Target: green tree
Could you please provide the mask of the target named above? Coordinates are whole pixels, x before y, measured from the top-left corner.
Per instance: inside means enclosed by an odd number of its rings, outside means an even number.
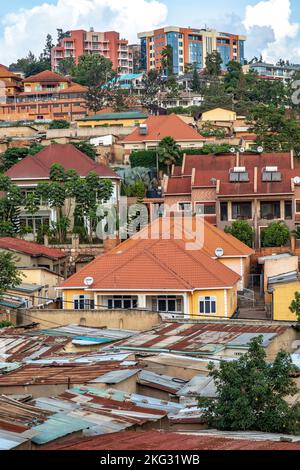
[[[223,62],[220,53],[217,51],[213,51],[212,53],[208,54],[207,53],[205,71],[206,75],[210,76],[211,77],[218,77],[221,73],[221,66]]]
[[[250,225],[247,221],[239,220],[233,222],[231,226],[226,226],[224,232],[230,234],[248,246],[251,247],[253,246],[253,239],[254,231]]]
[[[162,58],[161,62],[161,66],[166,75],[169,76],[173,75],[173,48],[171,45],[167,45],[162,51],[161,54]]]
[[[167,171],[169,175],[170,173],[170,169],[171,165],[175,163],[178,158],[180,158],[180,149],[178,145],[175,140],[171,137],[166,137],[160,141],[158,148],[158,156],[160,163],[167,166]]]
[[[294,297],[289,308],[289,309],[292,313],[296,315],[297,321],[297,329],[300,330],[300,294],[299,292],[295,292]]]
[[[251,340],[248,352],[235,361],[229,362],[222,361],[218,369],[213,363],[209,364],[209,376],[213,378],[217,391],[217,397],[208,403],[205,415],[208,425],[221,430],[234,431],[257,431],[277,433],[294,433],[300,431],[300,403],[290,406],[284,398],[288,396],[293,396],[299,391],[290,374],[294,367],[290,356],[285,350],[278,353],[273,363],[267,362],[265,349],[262,345],[264,337],[260,336]]]
[[[84,141],[79,141],[81,142],[71,142],[78,150],[85,154],[90,158],[95,161],[97,157],[97,152],[94,145],[93,145],[88,142]]]
[[[287,226],[284,222],[278,221],[280,222],[274,222],[269,225],[262,233],[261,238],[262,236],[262,247],[278,247],[285,246],[290,237],[290,233]]]
[[[8,288],[15,287],[19,286],[22,282],[22,278],[16,265],[17,260],[13,253],[9,252],[0,252],[0,298],[5,293]]]
[[[69,75],[73,77],[74,74],[76,69],[76,65],[75,61],[73,57],[65,57],[67,58],[60,59],[59,62],[58,69],[58,73],[59,73],[64,76]]]
[[[193,68],[193,75],[192,79],[191,88],[193,92],[198,93],[202,91],[202,84],[200,78],[199,72],[198,72],[196,64],[195,64]]]
[[[12,183],[10,179],[6,176],[0,173],[0,194],[3,194],[0,198],[0,236],[4,237],[7,236],[15,236],[20,232],[19,216],[20,212],[20,208],[24,203],[21,192],[20,188]]]
[[[59,120],[54,120],[50,123],[49,128],[50,129],[69,129],[70,127],[70,123],[68,121],[61,119]]]
[[[153,69],[148,72],[143,78],[142,82],[141,103],[146,109],[151,110],[153,109],[153,106],[157,105],[160,91],[162,86],[162,80],[160,75],[158,71]]]

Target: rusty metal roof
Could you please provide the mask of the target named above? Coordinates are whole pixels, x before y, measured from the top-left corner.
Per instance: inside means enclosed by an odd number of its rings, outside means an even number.
[[[185,354],[219,355],[225,348],[247,348],[250,339],[256,336],[263,335],[265,348],[274,337],[283,333],[290,327],[286,326],[256,325],[241,325],[229,322],[211,323],[164,323],[150,331],[138,335],[118,343],[118,347],[122,350],[143,350],[161,352],[185,352]]]

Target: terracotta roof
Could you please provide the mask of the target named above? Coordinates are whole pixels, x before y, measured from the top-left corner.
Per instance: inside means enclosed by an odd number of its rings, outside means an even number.
[[[59,94],[74,93],[86,93],[88,90],[88,88],[82,85],[75,83],[72,82],[68,88],[59,91]]]
[[[108,289],[139,289],[180,290],[189,291],[199,288],[221,288],[234,286],[240,280],[238,275],[218,261],[214,260],[216,248],[222,247],[224,251],[224,256],[249,256],[254,252],[235,238],[224,233],[201,218],[197,218],[198,227],[196,223],[196,218],[191,219],[191,229],[200,231],[203,227],[204,246],[202,247],[202,237],[200,237],[197,250],[188,250],[186,243],[195,241],[195,237],[188,229],[182,235],[182,227],[176,219],[171,219],[170,227],[165,227],[165,223],[168,224],[168,219],[159,219],[139,233],[104,255],[96,259],[62,284],[62,288],[79,287],[84,287],[84,280],[88,275],[94,278],[93,289],[103,290]],[[147,232],[151,230],[151,235],[147,238]]]
[[[48,178],[51,166],[56,163],[61,164],[66,170],[73,169],[81,176],[86,176],[91,172],[95,172],[99,177],[119,179],[118,175],[106,166],[95,162],[85,154],[80,151],[72,144],[51,144],[35,155],[26,157],[9,169],[5,174],[12,179],[31,179]]]
[[[179,167],[174,167],[173,174],[169,179],[165,194],[191,194],[192,188],[201,187],[212,187],[217,186],[211,181],[214,179],[219,181],[219,191],[217,196],[226,196],[253,195],[255,186],[255,168],[257,168],[257,190],[256,194],[292,194],[293,192],[291,181],[292,178],[300,175],[300,164],[296,159],[294,165],[294,169],[291,168],[291,157],[289,153],[276,153],[256,154],[251,153],[247,154],[240,154],[238,166],[245,167],[249,177],[249,182],[236,182],[234,183],[229,181],[229,173],[236,166],[236,155],[232,154],[217,155],[186,155],[183,166],[183,170]],[[267,166],[276,166],[281,174],[281,181],[275,182],[266,182],[262,181],[262,173]],[[195,170],[195,176],[193,185],[188,188],[188,181],[187,177],[192,175],[193,169]]]
[[[0,240],[0,249],[18,252],[27,254],[31,256],[36,257],[44,256],[48,258],[55,259],[65,258],[66,257],[65,253],[61,250],[47,247],[46,246],[16,238],[6,237],[2,237]]]
[[[12,72],[5,66],[1,64],[0,65],[0,78],[14,78],[16,80],[22,81],[21,77],[20,77]]]
[[[130,135],[126,136],[123,142],[128,143],[132,142],[159,141],[166,137],[170,136],[179,141],[197,141],[201,142],[205,140],[197,131],[187,124],[179,117],[175,114],[163,116],[151,116],[144,122],[148,127],[148,135],[140,135],[139,128],[136,128]]]
[[[24,79],[24,83],[33,82],[70,82],[70,80],[61,75],[60,75],[49,70],[46,70],[36,74],[28,77]]]

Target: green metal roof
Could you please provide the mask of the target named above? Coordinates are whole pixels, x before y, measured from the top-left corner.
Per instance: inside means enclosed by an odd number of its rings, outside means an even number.
[[[114,120],[135,119],[147,119],[147,115],[141,112],[135,111],[131,111],[133,112],[106,113],[93,115],[94,116],[89,116],[85,118],[79,119],[79,121],[95,121]]]

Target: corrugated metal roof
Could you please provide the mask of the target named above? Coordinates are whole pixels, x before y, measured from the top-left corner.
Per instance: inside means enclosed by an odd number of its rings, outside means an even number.
[[[130,378],[135,375],[139,372],[139,369],[126,369],[124,370],[119,370],[113,371],[103,375],[102,376],[92,380],[90,383],[116,384],[120,383]]]
[[[180,390],[186,383],[186,381],[178,378],[159,374],[151,372],[146,370],[139,371],[138,380],[138,384],[145,385],[149,387],[154,388],[168,392],[174,394]]]
[[[33,442],[38,445],[44,444],[55,440],[66,435],[86,429],[90,426],[90,422],[86,421],[83,419],[67,416],[61,413],[57,413],[49,418],[42,424],[32,428],[37,432],[37,435],[32,438]]]
[[[65,345],[70,341],[66,338],[55,338],[47,336],[43,337],[34,332],[32,335],[25,335],[3,334],[0,338],[0,357],[11,362],[18,362],[28,358],[39,358],[50,355],[63,349]]]
[[[0,429],[0,451],[9,450],[11,450],[29,441],[30,439],[23,436],[19,434],[7,431],[1,431]]]
[[[191,379],[188,383],[177,392],[177,396],[184,397],[207,397],[211,398],[216,396],[216,388],[214,384],[214,380],[210,377],[205,376],[201,375],[197,375]]]
[[[72,338],[78,340],[87,340],[91,341],[93,338],[100,340],[106,338],[113,340],[125,339],[137,334],[137,331],[115,329],[99,328],[95,328],[85,327],[78,325],[70,324],[70,325],[54,328],[53,329],[39,330],[39,334],[43,335],[52,336],[62,336]]]
[[[231,348],[241,346],[247,347],[249,338],[261,335],[265,338],[264,346],[269,345],[269,340],[285,332],[290,327],[286,326],[253,325],[219,322],[221,323],[210,323],[201,322],[197,323],[163,323],[147,333],[143,333],[123,341],[118,344],[119,349],[124,350],[134,350],[162,352],[169,352],[201,355],[219,355],[226,348]]]

